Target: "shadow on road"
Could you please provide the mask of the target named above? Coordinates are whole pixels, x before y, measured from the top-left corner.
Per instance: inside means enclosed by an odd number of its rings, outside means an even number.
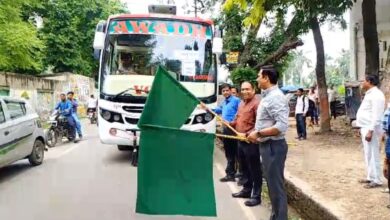
[[[32,167],[32,166],[24,161],[20,161],[20,162],[15,163],[2,168],[0,168],[0,184],[26,171],[33,168]]]
[[[131,165],[132,153],[131,151],[119,151],[114,154],[112,154],[106,158],[106,162],[112,164],[126,164]]]

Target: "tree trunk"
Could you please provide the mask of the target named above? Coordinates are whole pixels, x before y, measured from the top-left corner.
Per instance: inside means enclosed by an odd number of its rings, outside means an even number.
[[[286,55],[287,55],[290,50],[295,49],[299,46],[302,46],[303,44],[302,40],[298,39],[297,36],[302,33],[301,32],[297,26],[302,22],[300,17],[297,15],[295,15],[290,22],[285,32],[286,38],[285,40],[275,52],[271,54],[261,63],[257,64],[254,68],[254,69],[258,70],[262,67],[276,62],[282,58]]]
[[[243,51],[241,55],[240,56],[239,62],[239,66],[246,66],[250,60],[250,49],[251,51],[253,41],[256,39],[257,35],[258,32],[262,22],[262,19],[256,26],[250,25],[248,33],[247,38],[245,42]]]
[[[377,30],[376,15],[376,0],[363,0],[362,4],[363,26],[363,34],[365,43],[366,59],[366,63],[365,74],[372,74],[379,75],[379,43]]]
[[[302,40],[292,37],[283,43],[278,49],[278,50],[271,54],[261,63],[255,66],[254,69],[259,70],[260,70],[260,68],[266,65],[273,63],[275,63],[281,59],[288,54],[289,51],[297,48],[298,47],[303,45],[303,44]]]
[[[330,122],[329,105],[328,99],[326,79],[325,72],[325,58],[324,45],[322,36],[319,23],[317,17],[311,19],[310,23],[315,43],[317,55],[316,72],[316,76],[318,88],[318,92],[320,104],[320,132],[326,132],[331,130]]]

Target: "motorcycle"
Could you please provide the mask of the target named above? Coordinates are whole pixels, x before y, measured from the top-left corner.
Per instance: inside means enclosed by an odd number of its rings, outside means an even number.
[[[68,120],[66,116],[61,115],[60,111],[56,110],[50,115],[48,123],[50,124],[50,128],[48,130],[46,134],[46,142],[47,146],[52,147],[56,145],[58,141],[62,142],[64,137],[68,139],[69,143],[75,139],[74,134],[72,134],[70,129],[69,128]]]
[[[89,109],[88,112],[88,117],[90,121],[91,124],[93,124],[97,123],[96,111],[92,109]]]

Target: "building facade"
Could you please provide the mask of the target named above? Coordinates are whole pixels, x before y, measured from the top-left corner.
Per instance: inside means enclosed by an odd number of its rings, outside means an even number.
[[[390,0],[376,0],[377,28],[378,32],[380,55],[380,69],[382,73],[381,77],[383,77],[382,85],[381,89],[385,92],[387,100],[390,101],[390,12]],[[365,73],[365,47],[363,33],[362,3],[362,0],[357,0],[352,9],[350,15],[350,44],[351,51],[350,74],[350,78],[356,81],[364,79]]]
[[[88,99],[91,94],[95,94],[95,83],[93,79],[88,77],[69,73],[63,73],[36,77],[36,76],[4,72],[0,72],[0,96],[7,96],[26,99],[34,109],[35,109],[42,119],[47,119],[56,104],[59,100],[59,94],[71,91],[75,92],[75,96],[79,101],[79,108],[78,110],[81,115],[86,115],[87,103]]]

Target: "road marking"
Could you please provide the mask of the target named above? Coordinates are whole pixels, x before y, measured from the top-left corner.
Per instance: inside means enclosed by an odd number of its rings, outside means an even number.
[[[243,204],[241,200],[237,199],[236,200],[236,201],[239,205],[245,215],[245,216],[247,220],[256,220],[256,217],[252,209],[251,209]],[[223,176],[225,172],[224,169],[220,163],[216,162],[215,163],[216,167],[219,173]],[[239,190],[233,182],[229,182],[227,183],[229,187],[232,192],[238,192]]]

